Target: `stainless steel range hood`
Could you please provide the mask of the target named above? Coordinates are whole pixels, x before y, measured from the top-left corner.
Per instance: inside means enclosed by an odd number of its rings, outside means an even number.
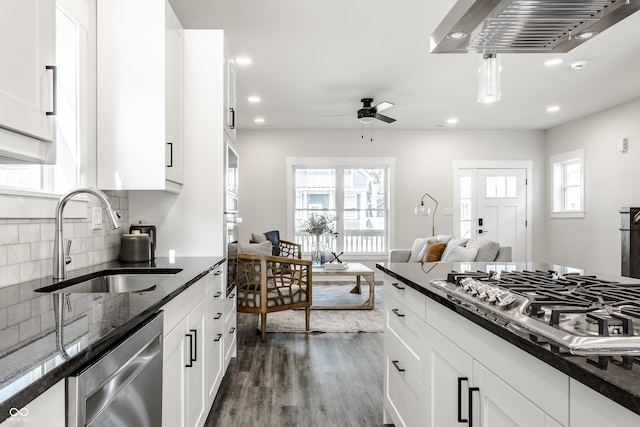
[[[579,36],[586,33],[598,34],[640,9],[640,0],[458,0],[452,9],[431,36],[431,53],[534,53],[567,52],[589,39]]]

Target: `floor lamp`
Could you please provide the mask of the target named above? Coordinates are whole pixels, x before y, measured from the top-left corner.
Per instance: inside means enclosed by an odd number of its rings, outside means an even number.
[[[432,220],[432,236],[435,236],[435,214],[437,210],[438,205],[438,201],[428,194],[428,193],[424,193],[420,200],[420,204],[416,206],[415,211],[415,215],[420,216],[427,216],[431,215],[431,210],[429,206],[425,206],[424,201],[425,197],[429,197],[435,203],[435,207],[433,211]]]

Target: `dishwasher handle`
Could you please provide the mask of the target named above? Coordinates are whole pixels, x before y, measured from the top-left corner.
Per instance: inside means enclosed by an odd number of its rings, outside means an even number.
[[[162,335],[158,335],[149,342],[119,370],[115,373],[98,389],[86,400],[86,418],[88,422],[98,415],[102,410],[108,406],[110,402],[150,364],[154,361],[154,359],[162,354]]]

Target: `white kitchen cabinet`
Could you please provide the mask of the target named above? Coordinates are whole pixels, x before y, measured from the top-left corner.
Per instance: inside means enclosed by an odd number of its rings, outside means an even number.
[[[640,425],[640,416],[590,388],[573,379],[570,379],[570,427],[598,427],[602,426],[613,427],[627,427]]]
[[[55,72],[55,0],[3,0],[0,4],[0,37],[3,41],[0,45],[0,56],[4,65],[0,68],[0,155],[24,161],[39,163],[55,163]]]
[[[236,81],[237,71],[235,59],[232,56],[229,47],[225,41],[224,43],[224,125],[224,129],[235,144],[236,137],[236,106],[237,102],[236,93]]]
[[[469,424],[483,427],[508,426],[542,426],[549,427],[568,426],[568,377],[447,308],[395,280],[385,277],[385,338],[384,405],[385,423],[392,422],[397,426],[456,426],[463,420],[471,420]],[[469,396],[473,396],[472,414],[469,416]]]
[[[205,358],[206,362],[205,371],[205,384],[207,395],[208,406],[212,405],[220,385],[224,372],[224,344],[223,339],[225,331],[225,317],[224,291],[223,278],[226,264],[218,268],[206,277],[207,293],[205,303]]]
[[[27,404],[24,408],[17,408],[21,411],[12,411],[7,419],[0,424],[1,427],[35,427],[39,426],[56,427],[66,427],[66,406],[65,401],[66,397],[65,380],[63,379],[33,400]]]
[[[97,179],[99,187],[107,189],[180,191],[184,173],[183,145],[183,67],[184,33],[177,17],[166,0],[111,0],[97,2],[97,94],[98,98],[97,115]]]
[[[224,301],[225,307],[224,313],[225,317],[225,334],[223,339],[224,343],[224,369],[227,369],[232,358],[236,356],[237,338],[236,340],[237,332],[237,305],[236,290],[234,288],[229,295],[226,296]]]
[[[206,364],[204,339],[205,335],[205,307],[206,277],[192,285],[180,295],[163,307],[165,314],[164,324],[163,363],[163,427],[201,427],[205,422],[209,406],[205,404],[205,368]]]

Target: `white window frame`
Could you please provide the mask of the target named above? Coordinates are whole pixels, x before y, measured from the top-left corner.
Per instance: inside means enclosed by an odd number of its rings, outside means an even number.
[[[386,184],[385,240],[388,250],[391,244],[391,238],[394,234],[393,226],[394,222],[391,206],[394,206],[395,158],[387,157],[368,157],[346,158],[324,157],[287,157],[286,161],[287,169],[287,235],[295,236],[295,168],[338,168],[342,169],[375,168],[383,168],[387,169]],[[387,252],[375,253],[348,253],[348,258],[352,260],[379,260],[383,255],[386,259]],[[336,207],[338,212],[342,209],[342,200],[338,200],[340,205]]]
[[[80,49],[81,55],[78,72],[80,97],[77,101],[80,114],[78,125],[78,136],[81,143],[77,150],[76,179],[77,185],[95,185],[95,179],[89,175],[88,170],[95,170],[96,161],[91,157],[95,152],[95,123],[89,119],[91,112],[95,112],[95,78],[88,77],[95,74],[96,61],[95,44],[95,17],[95,7],[90,7],[88,3],[83,0],[56,0],[56,9],[69,16],[86,32],[86,37],[80,40]],[[43,173],[48,184],[46,188],[42,190],[0,187],[0,219],[46,219],[55,217],[55,206],[61,194],[69,189],[61,188],[56,188],[52,180],[54,173],[53,166],[44,167]],[[87,218],[88,198],[83,196],[73,198],[65,211],[65,218]],[[56,147],[62,149],[58,143]]]
[[[550,218],[584,218],[585,214],[585,200],[584,196],[585,184],[585,173],[584,150],[580,149],[550,156],[550,196]],[[580,209],[574,210],[570,210],[566,209],[566,166],[571,163],[580,163]]]

